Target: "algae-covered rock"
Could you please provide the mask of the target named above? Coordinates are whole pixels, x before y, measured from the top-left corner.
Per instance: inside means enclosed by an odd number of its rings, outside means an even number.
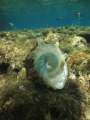
[[[0,35],[0,120],[89,120],[90,118],[90,80],[90,57],[89,44],[87,41],[86,37],[80,36],[76,34],[76,30],[81,31],[80,27],[74,29],[74,25],[66,28],[56,28],[46,30],[42,29],[34,31],[31,30],[17,31],[1,32]],[[68,65],[69,73],[68,79],[64,88],[60,90],[52,90],[54,89],[48,87],[44,84],[42,82],[38,75],[33,79],[30,77],[29,81],[26,76],[26,70],[24,66],[24,64],[26,57],[37,43],[37,40],[39,37],[50,43],[55,43],[57,40],[60,44],[60,47],[63,52],[64,53],[68,53],[68,57],[66,61]],[[87,30],[89,33],[89,28],[83,29],[82,27],[82,31]],[[32,61],[28,64],[32,65]],[[39,33],[39,36],[36,34]],[[22,37],[18,36],[21,35]]]

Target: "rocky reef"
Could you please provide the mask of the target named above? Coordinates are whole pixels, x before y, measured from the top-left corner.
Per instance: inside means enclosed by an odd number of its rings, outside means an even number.
[[[83,27],[75,26],[71,25],[71,26],[62,27],[32,30],[28,30],[6,31],[0,32],[0,120],[90,120],[90,27]],[[68,54],[68,58],[66,60],[68,66],[69,72],[68,79],[64,88],[59,90],[54,90],[51,88],[45,85],[39,77],[35,77],[35,79],[30,78],[28,81],[27,76],[27,71],[26,71],[24,62],[27,56],[35,45],[37,44],[37,40],[38,38],[42,38],[45,42],[47,42],[51,44],[56,42],[58,41],[60,45],[60,48],[63,52]]]

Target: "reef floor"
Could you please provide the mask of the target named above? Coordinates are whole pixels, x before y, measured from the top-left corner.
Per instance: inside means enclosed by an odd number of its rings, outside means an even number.
[[[70,26],[54,28],[51,28],[32,30],[25,29],[25,30],[8,31],[4,31],[0,32],[0,120],[90,120],[90,27],[84,27],[74,26],[72,25]],[[67,82],[64,88],[60,90],[54,90],[41,83],[37,82],[33,82],[32,80],[27,80],[26,75],[26,70],[24,66],[24,62],[23,62],[28,54],[29,54],[31,49],[36,45],[37,41],[40,38],[49,43],[55,43],[57,40],[60,44],[60,49],[61,49],[63,53],[67,53],[68,57],[66,61],[68,66],[69,72],[69,74]]]

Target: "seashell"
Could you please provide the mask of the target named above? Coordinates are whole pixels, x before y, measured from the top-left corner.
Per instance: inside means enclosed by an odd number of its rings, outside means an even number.
[[[45,84],[53,88],[54,89],[62,89],[65,85],[68,75],[68,70],[67,65],[65,61],[66,57],[67,59],[67,54],[63,54],[60,49],[59,46],[59,42],[57,42],[54,44],[49,44],[45,43],[42,39],[39,39],[38,42],[38,44],[34,50],[32,51],[31,52],[28,56],[29,61],[30,59],[33,60],[33,71],[36,71],[39,76],[44,80]]]

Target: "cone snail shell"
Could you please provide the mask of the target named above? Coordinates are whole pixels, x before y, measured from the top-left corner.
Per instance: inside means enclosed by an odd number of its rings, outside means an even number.
[[[62,54],[62,53],[59,47],[59,42],[57,42],[54,44],[47,44],[41,39],[38,40],[38,45],[29,55],[29,59],[33,59],[34,61],[34,68],[33,68],[44,81],[46,85],[47,85],[53,88],[54,89],[62,89],[65,85],[68,75],[68,70],[67,65],[65,61],[65,60],[67,56],[67,54]]]

